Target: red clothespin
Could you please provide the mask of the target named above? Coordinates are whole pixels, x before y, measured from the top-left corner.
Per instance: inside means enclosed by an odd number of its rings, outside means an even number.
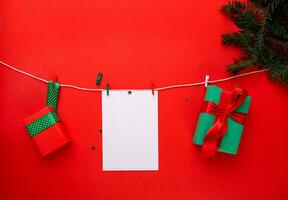
[[[152,96],[153,95],[154,97],[155,91],[155,87],[153,83],[151,83]]]
[[[55,74],[52,80],[52,87],[54,87],[55,82],[58,82],[58,78]]]

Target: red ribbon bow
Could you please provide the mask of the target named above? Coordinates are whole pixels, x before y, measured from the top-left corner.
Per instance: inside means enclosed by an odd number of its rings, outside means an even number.
[[[213,102],[211,102],[205,101],[202,108],[202,112],[208,113],[211,114],[216,115],[216,121],[213,126],[209,129],[204,139],[204,141],[202,149],[205,155],[209,157],[214,156],[218,146],[219,139],[226,134],[228,127],[228,117],[232,118],[234,120],[239,123],[244,124],[245,118],[246,118],[246,114],[238,112],[234,112],[245,100],[248,95],[248,91],[240,88],[235,88],[230,95],[231,98],[229,103],[225,105],[219,106],[221,105],[217,105]]]

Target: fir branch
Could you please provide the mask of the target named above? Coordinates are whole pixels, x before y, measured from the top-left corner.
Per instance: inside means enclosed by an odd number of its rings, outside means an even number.
[[[236,17],[232,17],[232,19],[237,27],[241,29],[246,31],[250,31],[255,33],[258,32],[260,27],[258,22],[256,20],[252,15],[252,14],[246,11],[240,14]]]
[[[255,44],[257,51],[256,58],[258,59],[259,56],[262,52],[263,48],[265,45],[265,38],[267,31],[268,33],[267,29],[268,25],[271,20],[270,14],[268,10],[265,13],[264,21],[260,24],[260,28],[257,35],[256,40],[256,46]]]
[[[278,80],[281,80],[287,84],[288,82],[288,65],[287,65],[284,63],[280,64],[279,62],[279,64],[271,66],[269,69],[271,78]]]
[[[225,45],[231,45],[240,47],[243,56],[237,59],[235,59],[233,64],[228,65],[228,71],[233,74],[236,74],[242,70],[255,66],[262,68],[269,69],[270,77],[288,84],[288,14],[285,8],[288,8],[288,0],[251,0],[246,3],[235,1],[230,2],[222,7],[221,11],[232,19],[235,24],[241,30],[237,32],[227,33],[222,35],[222,43]]]
[[[225,5],[223,5],[220,9],[220,11],[229,16],[234,16],[241,13],[242,12],[247,8],[247,2],[241,1],[230,1]]]
[[[231,45],[243,47],[249,47],[253,41],[254,34],[248,31],[244,32],[245,31],[239,31],[241,32],[236,32],[225,34],[222,35],[222,43],[226,45]]]
[[[257,62],[255,59],[251,59],[237,58],[239,59],[235,59],[233,64],[228,65],[228,69],[227,67],[228,72],[229,72],[235,75],[236,74],[240,71],[247,68],[254,66]]]

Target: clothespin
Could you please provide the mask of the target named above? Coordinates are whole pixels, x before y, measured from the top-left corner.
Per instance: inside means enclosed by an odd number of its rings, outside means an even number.
[[[106,88],[107,96],[109,96],[109,90],[110,88],[109,83],[106,83]]]
[[[209,75],[205,75],[205,88],[209,87],[208,86],[210,76]]]
[[[99,72],[96,79],[96,85],[98,85],[98,87],[101,83],[102,78],[103,74],[100,72]]]
[[[155,87],[153,83],[151,83],[152,96],[153,95],[154,97],[155,91],[154,87],[155,89]]]
[[[52,87],[54,87],[54,85],[58,80],[58,78],[55,74],[52,80]]]

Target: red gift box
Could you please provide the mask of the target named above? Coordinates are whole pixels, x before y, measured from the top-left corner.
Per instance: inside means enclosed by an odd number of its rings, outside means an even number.
[[[47,106],[31,116],[27,117],[24,121],[25,126],[28,131],[29,132],[32,139],[40,151],[41,155],[45,156],[54,152],[60,148],[66,145],[70,140],[69,136],[63,130],[63,128],[58,118],[53,110],[53,108]],[[33,123],[41,118],[42,120],[40,123],[38,120],[38,128],[40,125],[40,127],[45,130],[41,130],[41,132],[37,133],[32,133],[30,129],[29,131],[29,126]],[[47,121],[43,121],[43,117],[46,117],[44,116],[49,116],[50,118],[50,123],[47,128]],[[51,122],[52,119],[52,124]]]

